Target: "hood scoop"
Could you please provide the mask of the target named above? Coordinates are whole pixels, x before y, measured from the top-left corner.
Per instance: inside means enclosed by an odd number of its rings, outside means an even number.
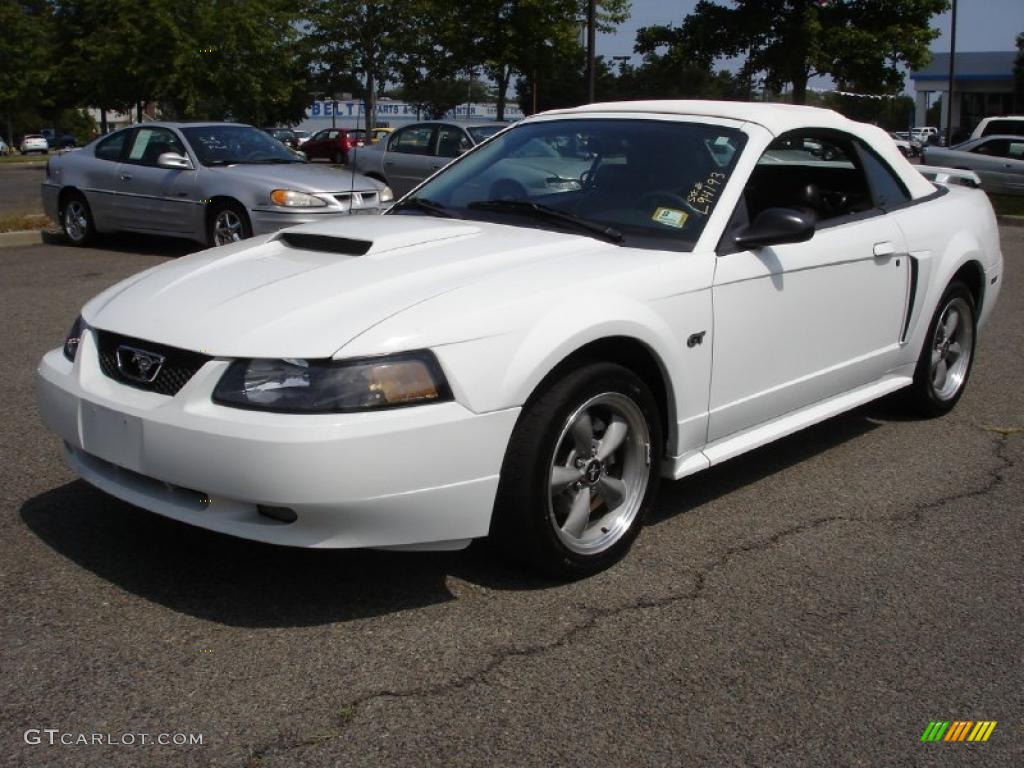
[[[306,250],[341,254],[355,256],[365,255],[373,245],[372,241],[354,239],[329,235],[316,234],[301,232],[283,232],[276,238],[281,242],[291,247]]]

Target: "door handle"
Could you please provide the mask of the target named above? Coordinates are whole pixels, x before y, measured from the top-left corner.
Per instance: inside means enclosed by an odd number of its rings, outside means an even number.
[[[893,255],[895,251],[894,243],[886,241],[874,244],[873,252],[875,257],[887,257]]]
[[[133,177],[129,174],[121,174],[119,178],[123,181],[131,181]]]

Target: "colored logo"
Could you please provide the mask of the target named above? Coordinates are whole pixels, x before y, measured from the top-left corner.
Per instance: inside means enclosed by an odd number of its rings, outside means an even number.
[[[923,742],[950,741],[960,742],[964,741],[977,742],[987,742],[998,721],[931,721],[923,732],[920,740]]]

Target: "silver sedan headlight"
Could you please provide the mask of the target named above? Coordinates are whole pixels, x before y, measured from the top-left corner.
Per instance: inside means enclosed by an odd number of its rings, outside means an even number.
[[[379,201],[383,203],[384,202],[389,202],[394,200],[394,195],[392,190],[389,186],[385,185],[379,192]]]
[[[271,202],[275,205],[285,207],[300,207],[304,208],[315,207],[325,207],[327,204],[323,199],[307,193],[293,190],[281,189],[276,189],[271,192],[270,196]]]
[[[213,393],[213,401],[226,406],[289,413],[332,413],[371,410],[424,404],[452,400],[452,394],[435,356],[430,351],[417,351],[390,356],[339,361],[294,359],[244,359],[233,362],[219,381]]]

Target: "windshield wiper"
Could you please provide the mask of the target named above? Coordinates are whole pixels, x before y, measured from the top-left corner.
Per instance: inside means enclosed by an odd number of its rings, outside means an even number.
[[[403,200],[393,206],[392,210],[404,208],[414,208],[423,211],[432,215],[450,218],[460,218],[452,210],[440,203],[426,198],[418,197],[412,197]]]
[[[623,234],[615,228],[585,219],[569,212],[526,200],[518,199],[495,199],[472,202],[467,207],[471,209],[501,212],[506,211],[540,218],[544,218],[566,224],[593,234],[613,243],[621,243],[624,238]]]
[[[238,161],[232,160],[217,159],[204,162],[203,164],[208,167],[225,166],[237,164]]]

